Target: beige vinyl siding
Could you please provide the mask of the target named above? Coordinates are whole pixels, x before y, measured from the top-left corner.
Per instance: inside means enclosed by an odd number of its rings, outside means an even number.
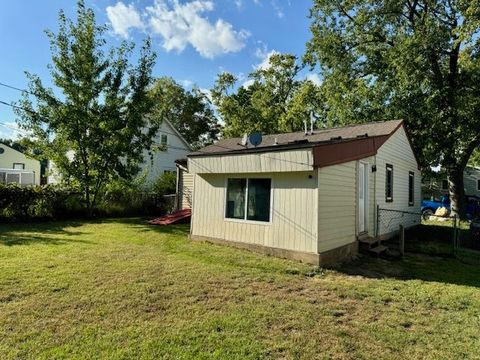
[[[421,173],[407,137],[404,128],[400,127],[379,149],[376,158],[377,169],[376,176],[376,182],[377,202],[380,208],[410,212],[420,212],[421,206]],[[397,231],[400,224],[409,227],[420,223],[422,217],[413,215],[403,215],[397,212],[380,212],[380,230],[379,235]],[[386,164],[393,164],[393,202],[386,202],[385,196],[386,174]],[[414,206],[409,206],[408,196],[409,186],[409,172],[414,172]]]
[[[357,168],[359,161],[351,161],[346,163],[324,167],[318,169],[318,228],[319,240],[318,251],[322,252],[334,249],[338,247],[346,245],[356,241],[358,221],[357,206]],[[374,193],[375,181],[370,169],[374,159],[371,157],[360,160],[360,161],[368,164],[369,173],[368,210],[368,233],[374,234],[374,228],[375,224],[374,217],[375,200]]]
[[[22,153],[5,145],[0,143],[0,147],[5,150],[0,156],[0,169],[14,169],[14,163],[24,164],[24,171],[28,172],[32,172],[34,173],[33,177],[31,174],[26,174],[22,175],[22,183],[27,184],[31,184],[34,180],[34,185],[40,185],[41,166],[39,161],[28,157]]]
[[[192,207],[194,175],[184,170],[179,170],[179,192],[178,196],[180,197],[179,206],[180,204],[180,210],[186,209],[190,209]]]
[[[195,174],[195,187],[191,234],[195,236],[201,236],[254,244],[268,247],[285,249],[313,253],[317,253],[317,225],[316,221],[317,205],[317,184],[316,173],[312,172],[281,173],[221,174]],[[226,181],[230,177],[272,178],[272,202],[271,223],[251,222],[224,218],[225,213]]]
[[[220,174],[231,173],[249,173],[274,172],[313,171],[313,158],[312,149],[306,149],[283,151],[276,151],[264,153],[256,153],[237,155],[224,155],[200,157],[189,157],[189,172],[203,174],[214,173]]]

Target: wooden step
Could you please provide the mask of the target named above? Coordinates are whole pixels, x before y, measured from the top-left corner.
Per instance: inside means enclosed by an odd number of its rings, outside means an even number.
[[[378,256],[383,253],[387,251],[388,249],[388,247],[383,245],[379,245],[375,247],[370,249],[369,252],[374,254]]]
[[[363,244],[373,245],[374,244],[378,242],[378,240],[370,236],[359,236],[358,239],[359,242]]]

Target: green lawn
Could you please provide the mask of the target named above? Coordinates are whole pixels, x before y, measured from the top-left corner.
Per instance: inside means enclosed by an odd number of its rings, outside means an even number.
[[[412,255],[401,261],[388,262],[384,260],[364,258],[336,270],[320,270],[307,265],[258,255],[237,249],[187,241],[187,226],[163,227],[146,226],[140,219],[88,222],[53,223],[36,225],[0,225],[0,359],[104,358],[115,359],[174,359],[211,358],[234,359],[257,358],[288,359],[328,358],[343,359],[447,359],[480,357],[480,267],[461,263],[456,260]]]

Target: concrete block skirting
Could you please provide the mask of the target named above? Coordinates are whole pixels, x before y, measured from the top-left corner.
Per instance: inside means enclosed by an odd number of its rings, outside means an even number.
[[[190,235],[189,238],[193,241],[202,241],[244,249],[261,254],[303,262],[319,266],[324,266],[336,264],[350,260],[358,254],[358,242],[355,242],[318,254],[278,248],[268,247],[260,245],[209,237]]]

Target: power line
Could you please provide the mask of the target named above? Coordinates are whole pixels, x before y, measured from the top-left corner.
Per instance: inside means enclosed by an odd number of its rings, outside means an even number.
[[[23,89],[10,85],[0,82],[0,86],[3,86],[7,88],[15,90],[21,92],[30,93],[28,94],[36,95],[27,90]]]

